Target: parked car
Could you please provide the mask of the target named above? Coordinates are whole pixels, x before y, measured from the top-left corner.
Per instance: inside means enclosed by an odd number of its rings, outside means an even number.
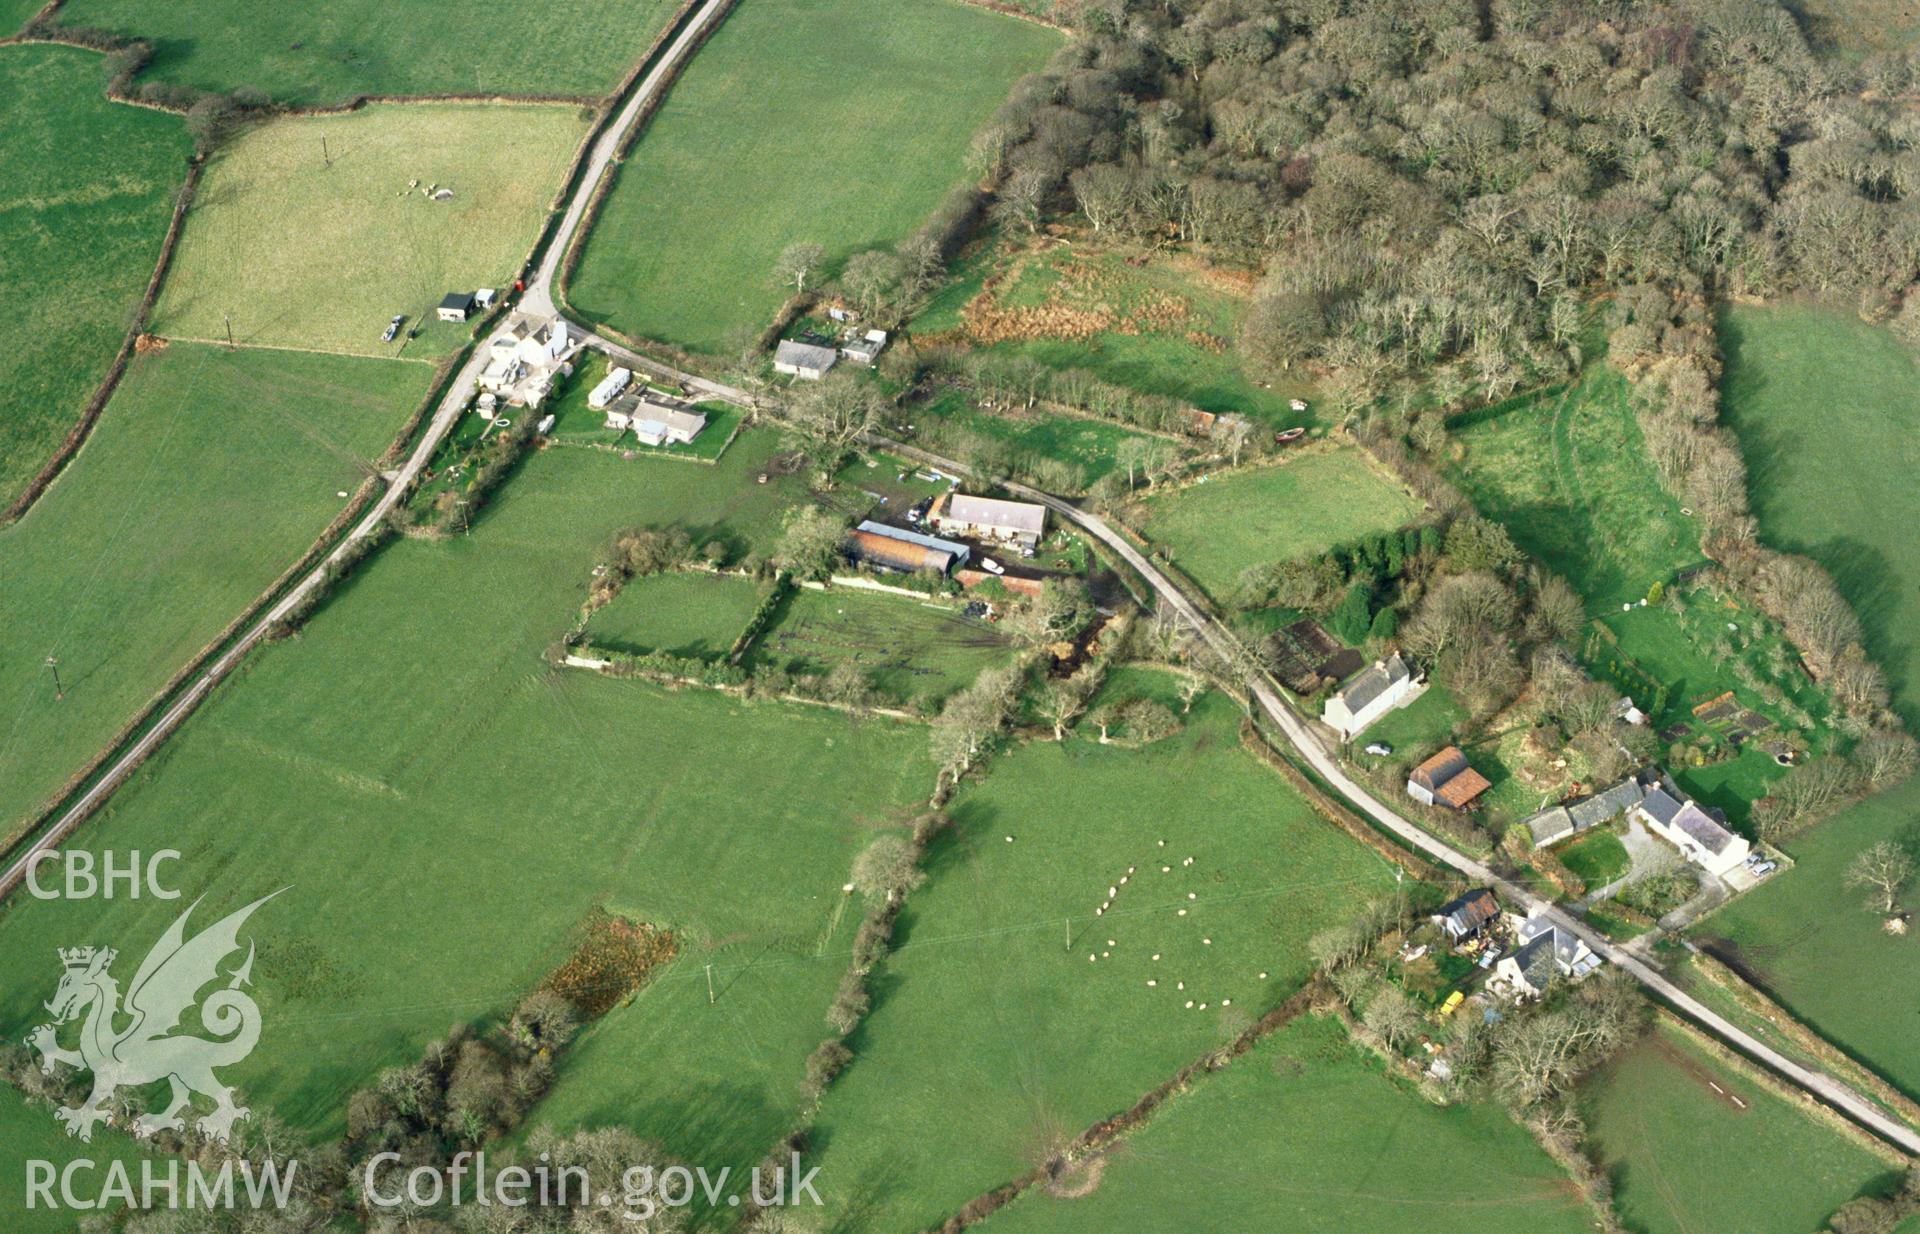
[[[1004,567],[992,558],[983,557],[979,560],[981,567],[989,573],[997,576],[1005,573]]]
[[[1773,872],[1777,869],[1777,863],[1771,860],[1766,860],[1752,867],[1754,875],[1758,877],[1764,877]]]
[[[1365,753],[1376,756],[1387,756],[1393,754],[1393,749],[1389,744],[1382,742],[1372,742],[1365,746]]]
[[[406,318],[404,314],[393,316],[382,336],[382,342],[392,342]]]
[[[1744,860],[1744,864],[1750,868],[1765,860],[1765,853],[1758,851],[1748,853]]]

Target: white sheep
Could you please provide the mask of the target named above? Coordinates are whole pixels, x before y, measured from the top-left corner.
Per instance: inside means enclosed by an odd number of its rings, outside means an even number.
[[[1188,910],[1184,908],[1178,909],[1177,915],[1182,917],[1187,916]]]
[[[1147,979],[1146,984],[1149,988],[1157,987],[1157,981],[1153,979]]]

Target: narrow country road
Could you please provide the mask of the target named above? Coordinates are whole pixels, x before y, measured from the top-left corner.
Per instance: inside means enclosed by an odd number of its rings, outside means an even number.
[[[335,549],[252,624],[240,638],[201,673],[0,876],[0,900],[14,891],[39,855],[57,848],[154,749],[158,748],[240,662],[265,639],[274,625],[325,586],[328,569],[346,559],[360,542],[376,532],[425,467],[442,440],[475,396],[479,376],[488,359],[485,347],[477,347],[450,384],[416,446],[402,467],[384,475],[389,485]],[[660,91],[700,37],[724,10],[726,0],[708,0],[689,19],[594,144],[561,222],[547,242],[518,307],[536,315],[553,316],[552,282],[617,151],[653,95]]]

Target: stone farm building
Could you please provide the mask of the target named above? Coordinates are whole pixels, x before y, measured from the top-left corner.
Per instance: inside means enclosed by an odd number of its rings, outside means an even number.
[[[1462,810],[1492,785],[1485,777],[1469,765],[1465,753],[1455,746],[1447,746],[1414,769],[1407,783],[1407,794],[1422,804]]]
[[[819,380],[831,369],[838,359],[838,354],[833,348],[806,343],[795,340],[783,340],[777,344],[773,366],[777,373],[788,374],[807,380]]]
[[[944,574],[968,559],[970,551],[966,545],[878,523],[868,520],[861,523],[849,536],[846,547],[849,556],[858,563],[880,570],[907,573],[926,571]]]
[[[1415,698],[1417,684],[1410,666],[1396,653],[1364,670],[1328,699],[1323,706],[1322,719],[1345,740],[1350,740],[1377,718]]]
[[[930,519],[941,532],[951,535],[966,535],[985,540],[1016,543],[1029,548],[1037,545],[1045,530],[1046,508],[1037,504],[954,493],[935,505]]]
[[[1640,804],[1647,791],[1637,777],[1630,777],[1604,791],[1571,804],[1556,805],[1525,820],[1536,848],[1552,845],[1590,828],[1619,817]]]

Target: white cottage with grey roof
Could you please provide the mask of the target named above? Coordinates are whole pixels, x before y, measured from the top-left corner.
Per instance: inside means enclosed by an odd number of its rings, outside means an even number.
[[[1656,834],[1674,844],[1689,861],[1714,875],[1723,877],[1743,864],[1750,851],[1749,841],[1731,831],[1721,822],[1667,781],[1650,789],[1635,810],[1636,816]]]
[[[1577,981],[1600,967],[1604,961],[1577,935],[1552,923],[1538,912],[1525,917],[1515,931],[1520,946],[1499,961],[1490,983],[1494,988],[1503,989],[1516,998],[1540,996],[1556,980]]]
[[[808,380],[819,380],[833,367],[839,355],[832,347],[819,346],[794,340],[781,340],[777,346],[774,361],[775,371]]]
[[[1323,706],[1322,720],[1340,734],[1342,741],[1349,741],[1381,716],[1418,696],[1419,688],[1411,666],[1396,653],[1362,671],[1329,698]]]

